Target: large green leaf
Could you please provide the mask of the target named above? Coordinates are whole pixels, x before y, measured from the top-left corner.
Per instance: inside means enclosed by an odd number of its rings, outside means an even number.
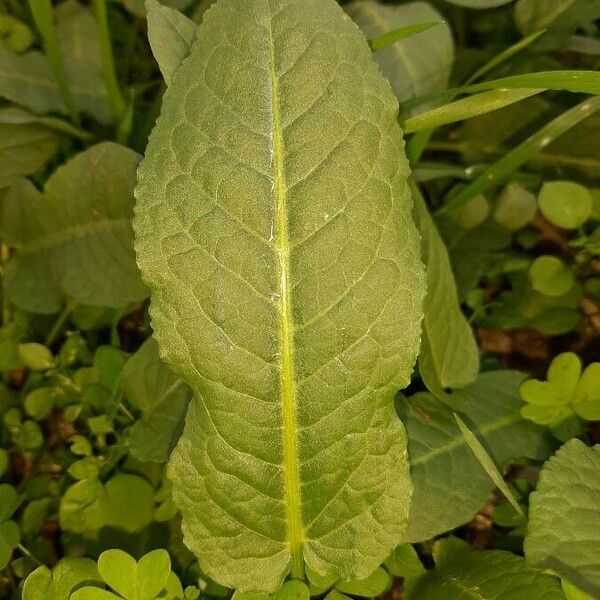
[[[147,292],[140,279],[133,251],[131,221],[136,167],[140,158],[134,151],[112,143],[101,143],[85,151],[57,170],[48,181],[43,194],[37,191],[30,182],[21,179],[3,200],[2,211],[4,223],[0,228],[16,251],[7,267],[5,283],[8,294],[17,305],[33,312],[51,313],[59,310],[66,295],[79,303],[117,308],[143,299]]]
[[[600,564],[597,558],[600,554],[600,512],[597,507],[600,496],[600,445],[589,448],[579,440],[573,439],[565,444],[546,464],[542,470],[537,490],[531,495],[528,534],[525,540],[525,554],[529,564],[552,570],[571,581],[583,591],[597,598],[600,594]]]
[[[196,391],[184,434],[171,459],[170,472],[188,546],[198,555],[203,570],[217,582],[244,590],[275,590],[288,571],[301,578],[304,560],[316,572],[344,579],[368,577],[398,542],[405,528],[410,489],[404,430],[393,409],[393,392],[407,384],[418,348],[424,282],[401,135],[397,122],[397,103],[372,60],[368,45],[334,0],[231,0],[216,3],[206,14],[189,59],[176,71],[139,173],[135,226],[138,261],[152,293],[151,315],[162,358]]]
[[[389,47],[376,52],[375,58],[383,73],[389,80],[395,93],[401,102],[417,97],[440,92],[446,89],[452,68],[454,56],[454,48],[449,26],[444,23],[435,27],[401,40]],[[373,38],[386,32],[418,23],[443,21],[443,17],[426,2],[413,2],[398,6],[381,4],[373,0],[359,0],[346,7],[347,12],[356,22],[368,38]]]
[[[46,57],[38,52],[31,52],[21,55],[13,54],[0,43],[0,97],[26,107],[38,113],[58,112],[66,115],[67,111],[63,103]],[[81,110],[88,112],[103,122],[108,119],[107,109],[104,104],[105,92],[92,86],[89,75],[80,80],[70,81],[69,90],[77,107]]]
[[[127,398],[138,410],[142,411],[142,415],[131,428],[127,440],[128,447],[133,455],[140,460],[163,462],[167,460],[182,431],[190,394],[188,386],[160,361],[157,344],[153,339],[149,339],[129,360],[122,371],[121,379]]]
[[[472,383],[477,376],[479,368],[479,358],[478,349],[470,325],[460,310],[454,278],[447,251],[426,206],[423,198],[417,186],[412,184],[414,203],[413,215],[421,236],[421,246],[423,259],[426,264],[427,280],[427,293],[424,306],[424,314],[419,361],[419,371],[427,387],[436,394],[443,393],[445,388],[460,388]]]
[[[398,399],[398,409],[407,429],[414,490],[406,541],[422,541],[454,528],[470,520],[484,504],[494,488],[494,484],[469,447],[454,417],[452,410],[430,394],[417,394],[407,399]],[[552,451],[551,441],[545,430],[523,419],[520,414],[522,404],[518,389],[525,375],[514,371],[484,372],[474,384],[450,395],[451,401],[471,430],[483,444],[495,463],[503,467],[512,459],[524,457],[540,460],[545,459]]]
[[[0,124],[0,188],[7,186],[17,178],[33,174],[40,170],[55,153],[58,145],[58,137],[52,130],[37,124]]]
[[[526,567],[524,559],[507,552],[498,551],[476,552],[461,551],[439,562],[436,568],[420,579],[406,600],[455,600],[459,599],[490,600],[565,600],[558,579]]]

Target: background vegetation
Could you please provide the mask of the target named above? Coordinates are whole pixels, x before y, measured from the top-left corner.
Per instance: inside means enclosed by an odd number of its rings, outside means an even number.
[[[598,0],[465,0],[377,4],[368,0],[343,5],[369,38],[375,57],[398,97],[414,179],[415,219],[421,232],[429,286],[419,362],[410,387],[398,395],[397,408],[407,428],[415,492],[406,542],[367,580],[333,585],[308,572],[311,595],[432,599],[467,597],[510,599],[600,598],[600,445],[600,334],[600,45]],[[0,382],[0,597],[32,599],[78,599],[226,598],[232,592],[207,579],[182,541],[179,515],[164,474],[165,462],[181,431],[189,397],[189,388],[161,364],[150,331],[145,290],[134,261],[131,222],[137,165],[158,114],[166,85],[149,44],[143,1],[0,0],[0,230],[2,269]],[[155,9],[154,51],[168,80],[170,57],[160,36],[173,13]],[[210,1],[172,0],[164,3],[199,23]],[[283,597],[307,598],[307,586],[284,588]]]

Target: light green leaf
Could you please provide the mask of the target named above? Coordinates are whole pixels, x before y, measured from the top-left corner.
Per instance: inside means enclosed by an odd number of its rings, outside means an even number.
[[[413,216],[420,234],[422,255],[426,268],[428,289],[425,301],[420,353],[419,354],[419,371],[428,389],[437,394],[442,394],[446,388],[460,388],[472,383],[477,376],[479,368],[479,358],[478,349],[470,326],[460,309],[452,270],[446,249],[426,206],[423,198],[417,186],[413,184]]]
[[[123,370],[121,379],[127,400],[143,413],[130,430],[127,444],[132,454],[139,460],[165,462],[181,434],[190,396],[190,391],[187,385],[167,367],[161,362],[156,342],[151,338],[130,358]]]
[[[534,290],[548,296],[556,297],[563,296],[571,290],[575,284],[575,278],[570,267],[561,260],[553,255],[544,255],[535,259],[531,265],[529,271],[529,279]]]
[[[375,55],[375,59],[401,102],[417,97],[442,91],[447,87],[454,60],[454,47],[449,26],[443,22],[443,17],[431,6],[424,2],[416,2],[406,3],[399,6],[381,4],[373,0],[360,0],[347,5],[346,10],[368,38],[372,39],[395,30],[427,22],[437,22],[442,24],[418,34],[398,41],[391,46],[380,50]]]
[[[33,312],[51,313],[60,310],[65,295],[82,304],[119,308],[144,298],[147,293],[140,279],[133,254],[131,220],[136,167],[139,159],[138,155],[130,150],[112,143],[101,143],[76,156],[56,171],[48,181],[43,196],[29,183],[23,180],[13,195],[6,197],[5,202],[11,202],[14,226],[10,243],[17,249],[6,270],[6,288],[10,297],[18,306]]]
[[[149,42],[154,56],[158,63],[166,84],[170,85],[173,73],[182,63],[184,58],[188,56],[193,42],[196,36],[197,25],[179,11],[160,4],[157,0],[146,0],[147,11],[148,33]]]
[[[524,559],[508,552],[496,551],[486,552],[468,552],[448,557],[420,579],[407,600],[455,600],[459,598],[478,600],[551,600],[565,600],[557,579],[533,569],[527,568]]]
[[[592,197],[587,188],[577,183],[568,181],[553,181],[544,183],[540,192],[538,199],[539,206],[542,213],[550,222],[559,227],[566,229],[577,229],[589,218],[592,212]]]
[[[76,483],[67,489],[60,502],[60,523],[62,528],[72,532],[93,536],[104,527],[112,527],[131,533],[140,531],[152,521],[154,512],[154,490],[146,480],[136,475],[118,473],[104,485],[96,479],[85,479]]]
[[[359,580],[341,582],[336,585],[336,589],[340,592],[355,596],[371,598],[383,594],[391,587],[392,579],[390,575],[382,568],[378,568],[369,577]]]
[[[16,179],[22,176],[28,176],[40,171],[56,152],[58,144],[58,136],[48,128],[34,124],[15,125],[11,124],[1,124],[3,111],[11,109],[5,109],[0,112],[0,188],[7,187]]]
[[[19,345],[19,353],[23,362],[29,369],[36,370],[46,370],[51,368],[55,365],[54,357],[50,349],[42,344],[36,343],[24,343]]]
[[[600,556],[600,512],[597,507],[600,494],[600,445],[589,448],[579,440],[574,439],[567,442],[543,467],[537,489],[530,497],[528,532],[524,546],[526,558],[529,564],[556,572],[559,576],[567,578],[583,591],[597,597],[600,593],[600,563],[592,557]]]
[[[151,316],[162,359],[191,385],[196,396],[188,414],[185,431],[170,461],[175,501],[182,513],[185,539],[205,573],[220,584],[243,590],[275,591],[291,568],[293,578],[303,578],[303,560],[317,572],[343,579],[367,577],[397,544],[405,528],[410,489],[404,430],[393,409],[393,394],[408,382],[418,349],[424,278],[417,233],[410,216],[412,206],[395,100],[374,63],[366,41],[333,0],[284,0],[276,11],[264,0],[230,0],[216,3],[206,14],[190,56],[176,72],[139,173],[135,224],[138,261],[152,292]]]
[[[406,541],[416,542],[425,540],[469,521],[484,504],[495,486],[469,448],[453,416],[451,409],[430,394],[418,394],[407,399],[398,400],[397,406],[408,431],[414,491]],[[552,440],[545,430],[521,418],[520,411],[522,403],[517,389],[525,376],[516,371],[503,371],[482,373],[476,383],[448,396],[470,428],[486,446],[496,464],[504,467],[512,459],[523,457],[539,460],[545,459],[552,452]]]
[[[37,420],[41,420],[47,417],[52,410],[54,403],[53,390],[49,387],[42,387],[34,390],[25,397],[24,403],[24,407],[28,415]]]
[[[449,210],[465,204],[469,200],[491,187],[498,184],[530,159],[539,151],[547,146],[555,139],[600,109],[600,95],[586,100],[566,111],[548,123],[489,167],[471,183],[451,198],[442,210]]]
[[[583,418],[592,421],[600,420],[600,363],[596,362],[587,366],[580,379],[574,391],[573,398],[573,408],[578,415]]]
[[[405,119],[403,123],[403,130],[408,133],[436,128],[440,126],[494,111],[544,91],[543,89],[497,89],[472,95]]]
[[[537,209],[537,205],[535,197],[533,194],[516,182],[510,182],[502,191],[498,198],[494,212],[494,219],[510,231],[516,231],[528,225],[535,216]]]
[[[98,559],[98,571],[105,582],[127,600],[154,600],[165,586],[170,573],[171,564],[168,551],[160,549],[151,552],[143,556],[138,563],[128,554],[121,550],[116,549],[103,552]]]
[[[100,580],[95,561],[88,558],[66,557],[60,560],[51,570],[44,565],[39,567],[28,576],[23,587],[23,600],[69,600],[73,591],[82,585],[100,584]]]
[[[521,507],[514,497],[498,468],[481,443],[460,417],[454,412],[454,417],[457,422],[465,440],[473,453],[492,481],[510,503],[519,515],[524,516]]]
[[[376,37],[369,39],[369,45],[372,51],[376,52],[392,45],[398,41],[417,34],[444,23],[441,21],[434,21],[432,22],[425,22],[409,25],[392,30],[376,36]]]
[[[309,600],[310,595],[308,586],[303,582],[296,580],[292,580],[284,583],[282,587],[273,595],[273,600]]]

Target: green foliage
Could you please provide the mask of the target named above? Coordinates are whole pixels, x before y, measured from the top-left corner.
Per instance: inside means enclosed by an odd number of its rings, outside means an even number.
[[[446,388],[461,388],[473,382],[477,375],[479,367],[478,349],[470,327],[460,308],[451,266],[445,246],[428,211],[423,198],[417,187],[413,185],[413,197],[414,201],[413,216],[420,234],[422,256],[426,266],[427,284],[419,361],[419,372],[428,388],[437,395],[443,395]]]
[[[13,487],[7,484],[0,484],[0,569],[5,568],[9,561],[13,551],[20,542],[20,532],[17,523],[11,517],[22,501]]]
[[[541,212],[554,225],[567,229],[575,229],[583,225],[590,216],[592,211],[592,197],[589,191],[583,186],[576,183],[564,181],[546,182],[541,189],[538,201]]]
[[[28,576],[23,588],[23,600],[69,600],[76,589],[89,584],[102,584],[96,564],[93,560],[86,558],[67,557],[62,559],[51,569],[43,565],[39,567]]]
[[[530,564],[549,569],[564,577],[586,593],[596,596],[600,593],[600,569],[597,561],[589,559],[600,553],[600,516],[597,510],[597,500],[600,493],[600,446],[586,447],[580,440],[570,440],[547,463],[542,470],[538,487],[531,497],[530,518],[527,537],[525,541],[525,552],[527,560]]]
[[[377,51],[375,58],[383,73],[389,80],[396,95],[401,102],[442,91],[448,86],[454,55],[454,47],[449,27],[444,23],[436,27],[431,28],[399,41],[388,47]],[[393,30],[422,23],[443,21],[440,13],[428,4],[421,2],[404,3],[401,7],[368,0],[360,0],[351,3],[345,8],[368,38],[375,38]]]
[[[469,447],[454,417],[453,410],[430,394],[416,394],[408,399],[398,399],[398,409],[408,432],[414,491],[406,540],[413,542],[422,541],[461,525],[471,519],[485,503],[495,485]],[[496,464],[502,466],[511,460],[522,457],[543,460],[552,452],[552,445],[542,429],[523,420],[519,412],[522,404],[517,392],[524,376],[518,372],[498,371],[482,374],[476,383],[450,396],[450,401],[475,434],[485,445]]]
[[[83,587],[75,591],[71,596],[72,600],[107,600],[119,598],[126,600],[153,600],[157,598],[172,600],[183,595],[183,591],[177,578],[171,571],[171,563],[169,555],[165,550],[156,550],[145,555],[137,562],[128,554],[120,550],[107,550],[100,555],[97,566],[100,577],[109,588],[118,594],[96,587]]]
[[[563,595],[557,580],[536,570],[527,568],[524,559],[506,552],[497,551],[477,552],[463,550],[442,555],[436,564],[436,568],[420,579],[409,596],[409,600],[453,600],[462,594],[466,597],[472,596],[484,600],[536,600],[540,598],[551,600],[561,600]]]
[[[345,600],[374,597],[591,600],[600,594],[597,504],[600,403],[598,344],[600,225],[599,0],[384,0],[0,0],[0,597],[7,600]]]
[[[547,425],[561,439],[568,439],[580,433],[581,429],[579,418],[592,421],[600,419],[600,363],[593,363],[587,366],[583,372],[580,358],[575,353],[567,352],[559,355],[553,360],[548,370],[546,381],[530,380],[523,383],[520,388],[520,395],[526,403],[521,410],[523,417],[542,425]]]
[[[15,255],[7,265],[5,289],[15,304],[33,312],[50,313],[59,311],[66,297],[83,304],[118,308],[146,297],[146,291],[140,280],[133,257],[131,218],[133,207],[132,194],[138,157],[133,151],[112,143],[101,143],[80,154],[55,172],[46,184],[43,196],[27,181],[20,182],[25,197],[17,195],[5,197],[7,218],[0,229],[6,229],[5,237],[16,247]],[[40,275],[36,280],[31,278],[32,271]],[[107,186],[111,193],[107,200],[105,194]]]

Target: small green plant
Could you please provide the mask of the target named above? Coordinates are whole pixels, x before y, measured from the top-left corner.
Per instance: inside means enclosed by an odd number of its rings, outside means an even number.
[[[546,381],[528,380],[521,385],[520,394],[526,403],[521,410],[523,417],[542,425],[547,425],[561,439],[565,441],[582,432],[583,428],[580,419],[591,421],[600,420],[600,363],[592,363],[583,370],[580,358],[575,353],[567,352],[559,355],[554,359],[549,367]]]

